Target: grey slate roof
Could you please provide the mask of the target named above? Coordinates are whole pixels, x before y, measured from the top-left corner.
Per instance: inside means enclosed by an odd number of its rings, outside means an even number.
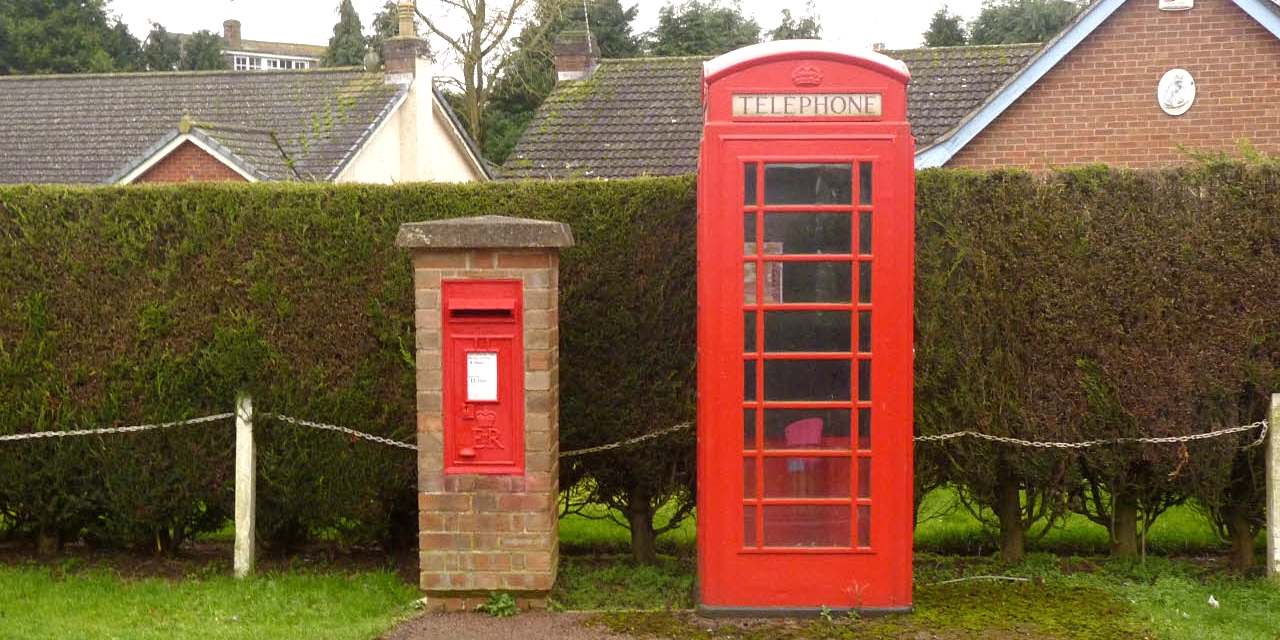
[[[968,113],[982,105],[990,95],[1029,61],[1043,45],[1029,44],[943,47],[883,52],[891,57],[902,60],[907,64],[912,76],[908,89],[908,119],[919,149],[927,146],[960,122]]]
[[[604,59],[589,80],[561,82],[538,110],[504,167],[504,178],[563,178],[582,177],[615,178],[648,175],[676,175],[696,172],[703,113],[700,95],[702,57]],[[882,52],[907,63],[913,78],[908,86],[908,118],[920,149],[957,124],[1029,60],[1042,45],[1036,44],[1010,45],[945,47]]]
[[[379,121],[388,114],[406,88],[383,83],[382,75],[351,69],[324,69],[268,73],[210,72],[22,76],[0,77],[0,184],[33,183],[104,184],[175,136],[184,116],[196,123],[192,130],[211,138],[268,179],[332,180]]]

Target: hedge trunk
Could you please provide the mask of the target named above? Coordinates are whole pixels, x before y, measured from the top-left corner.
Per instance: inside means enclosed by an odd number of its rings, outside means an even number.
[[[1004,562],[1013,563],[1022,561],[1025,556],[1025,532],[1023,527],[1021,497],[1018,480],[1007,465],[1002,465],[999,472],[995,510],[999,520],[1002,544],[1001,557]]]
[[[649,500],[643,500],[633,499],[628,510],[628,517],[631,539],[631,548],[633,559],[636,564],[656,564],[657,560],[656,545],[656,536],[654,531],[653,522],[655,511],[650,505]]]
[[[1136,501],[1128,492],[1122,492],[1114,497],[1112,508],[1111,545],[1111,555],[1123,557],[1135,556],[1139,554],[1139,543],[1137,534],[1138,526],[1138,506]]]
[[[1244,507],[1232,507],[1225,516],[1226,524],[1231,546],[1230,555],[1231,567],[1236,570],[1243,571],[1250,569],[1254,566],[1254,551],[1253,530]]]

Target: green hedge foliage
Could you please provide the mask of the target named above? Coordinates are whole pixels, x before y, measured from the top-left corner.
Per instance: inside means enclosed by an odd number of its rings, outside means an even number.
[[[194,185],[117,188],[5,187],[0,196],[0,434],[167,421],[229,411],[238,391],[250,392],[258,410],[339,424],[404,441],[414,437],[410,257],[392,243],[401,222],[490,214],[561,220],[572,225],[577,245],[561,253],[562,450],[601,444],[692,419],[694,411],[695,185],[691,178],[470,185]],[[1135,172],[1094,167],[1038,177],[1016,172],[925,171],[917,175],[916,433],[969,429],[1044,441],[1187,434],[1262,419],[1267,396],[1280,382],[1280,170],[1208,163],[1168,172]],[[53,544],[78,537],[105,544],[164,549],[224,523],[231,504],[232,429],[225,423],[124,435],[0,443],[0,513],[9,534]],[[999,486],[1012,484],[1044,508],[1021,513],[1026,523],[1069,507],[1109,521],[1133,508],[1150,519],[1166,506],[1194,496],[1228,525],[1257,524],[1260,463],[1243,436],[1196,443],[1045,452],[962,440],[918,447],[920,487],[953,482],[978,504],[996,504]],[[324,432],[261,420],[259,450],[262,534],[271,547],[285,550],[322,535],[353,543],[412,544],[415,524],[413,455]],[[693,495],[693,438],[688,434],[611,455],[582,457],[561,465],[565,484],[591,477],[601,498],[622,505]]]
[[[566,414],[590,416],[590,423],[568,416],[563,434],[571,445],[579,428],[590,441],[617,423],[644,430],[652,420],[689,419],[692,413],[693,180],[596,183],[365,186],[233,185],[205,184],[119,188],[10,187],[0,191],[0,433],[64,430],[167,421],[230,411],[237,392],[251,393],[257,410],[339,424],[403,441],[414,438],[412,297],[409,253],[392,244],[400,223],[489,213],[561,220],[572,225],[578,244],[562,253],[563,386],[568,399],[600,392],[600,380],[575,370],[625,380],[633,389],[604,403],[566,400]],[[82,536],[106,544],[169,549],[191,534],[223,526],[232,501],[232,430],[227,422],[136,434],[5,443],[0,451],[0,513],[11,534],[40,539],[50,545]],[[261,419],[258,434],[260,532],[268,546],[286,550],[321,535],[355,543],[416,542],[415,464],[411,453]],[[635,349],[637,334],[671,349],[657,354]]]

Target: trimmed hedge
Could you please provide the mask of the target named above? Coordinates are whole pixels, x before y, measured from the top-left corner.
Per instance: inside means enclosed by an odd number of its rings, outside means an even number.
[[[639,309],[670,291],[671,250],[676,243],[690,248],[679,281],[692,292],[692,244],[675,237],[693,229],[693,180],[598,183],[367,186],[231,185],[206,184],[123,188],[0,188],[0,267],[7,276],[0,285],[0,434],[157,422],[229,411],[238,390],[250,392],[258,410],[341,424],[402,441],[414,437],[411,267],[408,253],[392,245],[401,222],[496,213],[563,220],[571,224],[579,245],[563,252],[563,387],[571,399],[577,387],[599,384],[573,372],[609,373],[624,365],[636,396],[651,403],[639,412],[654,419],[691,418],[691,365],[674,375],[663,367],[669,359],[602,360],[633,340],[599,330],[610,325],[638,332],[692,359],[692,304],[675,324]],[[218,528],[225,520],[231,502],[232,431],[224,423],[129,435],[6,443],[0,455],[0,510],[13,533],[42,539],[47,547],[85,534],[104,543],[169,548],[195,532]],[[416,542],[415,464],[410,455],[320,432],[268,421],[258,437],[260,530],[268,545],[286,550],[322,532],[350,542]],[[594,439],[601,424],[626,423],[639,415],[634,407],[611,405],[583,409],[592,416],[583,439]],[[566,418],[565,441],[572,442],[576,420]],[[647,382],[667,379],[659,394]],[[650,423],[627,423],[638,432]]]
[[[12,187],[0,192],[0,396],[0,433],[154,422],[227,411],[239,389],[251,393],[259,410],[342,424],[405,441],[413,436],[412,304],[409,257],[392,243],[400,222],[494,213],[568,222],[579,244],[562,254],[562,450],[591,446],[693,419],[695,183],[691,178],[479,185],[196,185],[91,189]],[[925,171],[917,175],[916,429],[923,435],[966,429],[1039,440],[1179,435],[1262,419],[1268,392],[1280,383],[1280,169],[1209,163],[1165,172],[1136,172],[1093,167],[1038,177],[1016,172]],[[191,534],[220,526],[230,508],[231,429],[215,424],[121,436],[6,443],[0,454],[0,510],[11,533],[55,543],[80,535],[111,544],[170,548]],[[1194,496],[1234,533],[1256,526],[1261,507],[1258,451],[1238,448],[1254,434],[1193,443],[1044,452],[970,441],[922,445],[917,449],[919,487],[953,482],[976,504],[992,508],[1006,530],[1070,508],[1119,526],[1118,539],[1166,506]],[[352,543],[411,543],[415,526],[412,455],[269,421],[259,441],[261,521],[268,544],[285,550],[323,532]],[[602,498],[633,507],[635,524],[654,501],[693,495],[693,438],[688,434],[610,455],[583,457],[561,465],[565,485],[590,476]]]

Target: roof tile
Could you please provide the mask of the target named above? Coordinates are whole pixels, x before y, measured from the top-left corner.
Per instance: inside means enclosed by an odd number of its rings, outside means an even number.
[[[700,96],[702,57],[603,59],[590,79],[560,83],[537,111],[503,169],[504,178],[633,177],[643,175],[676,175],[696,172],[704,114]],[[1039,48],[1039,44],[931,48],[883,52],[907,63],[913,77],[908,86],[908,118],[919,147],[926,146],[960,122],[1030,59]]]
[[[327,180],[404,88],[383,83],[381,74],[342,69],[264,73],[212,72],[21,76],[0,77],[0,184],[35,183],[101,184],[175,129],[184,115],[203,125],[201,130],[249,162],[265,162],[256,168],[274,179],[282,179]],[[271,135],[292,164],[292,171],[263,145]]]

